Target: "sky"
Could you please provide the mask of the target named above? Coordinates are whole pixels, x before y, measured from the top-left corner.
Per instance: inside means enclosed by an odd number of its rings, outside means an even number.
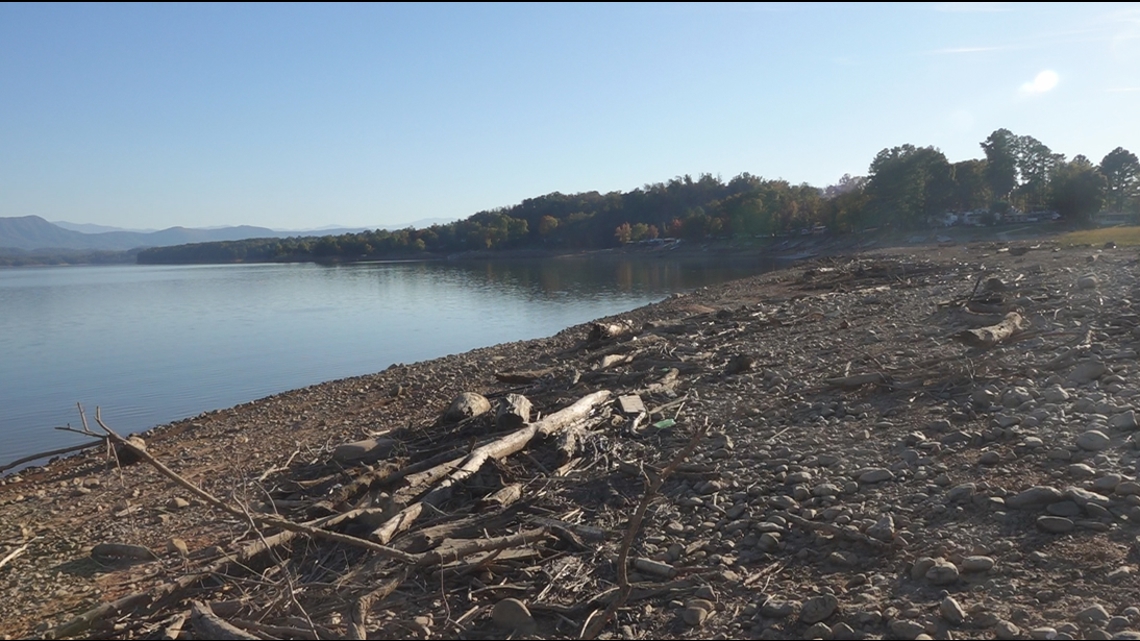
[[[250,224],[289,230],[338,225],[371,227],[429,218],[458,218],[552,192],[625,191],[679,176],[709,173],[727,180],[743,172],[825,187],[846,174],[863,175],[878,150],[903,144],[938,147],[953,161],[983,157],[979,143],[999,127],[1036,138],[1068,158],[1081,153],[1096,162],[1117,146],[1140,152],[1140,5],[959,3],[896,5],[773,4],[435,5],[33,5],[0,3],[0,214],[137,228]]]

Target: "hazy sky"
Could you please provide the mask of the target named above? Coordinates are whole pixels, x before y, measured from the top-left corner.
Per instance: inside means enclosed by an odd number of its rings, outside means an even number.
[[[952,161],[982,156],[978,143],[998,127],[1034,136],[1057,152],[1099,159],[1118,145],[1140,153],[1140,4],[1027,6],[983,3],[917,5],[176,5],[0,5],[0,216],[38,215],[52,219],[146,228],[246,224],[295,229],[335,223],[369,227],[430,217],[460,217],[554,191],[627,190],[683,174],[717,173],[726,180],[742,172],[825,187],[845,173],[863,174],[879,149],[907,143],[940,147]]]

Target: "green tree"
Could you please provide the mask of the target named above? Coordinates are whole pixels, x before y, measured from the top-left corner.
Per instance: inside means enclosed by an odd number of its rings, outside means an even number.
[[[899,147],[882,150],[871,163],[866,192],[870,213],[878,224],[894,223],[910,229],[925,226],[927,217],[944,211],[952,202],[953,190],[950,165],[944,154],[934,147],[917,148],[907,144]]]
[[[1017,185],[1017,138],[1010,130],[1002,128],[995,131],[984,141],[980,143],[986,157],[986,164],[984,170],[984,178],[995,200],[1006,200]]]
[[[1106,155],[1101,162],[1099,170],[1106,180],[1106,203],[1112,210],[1120,212],[1135,208],[1140,197],[1140,161],[1135,154],[1121,147],[1118,147]]]
[[[1100,211],[1105,201],[1107,182],[1104,176],[1083,156],[1078,156],[1071,162],[1061,165],[1057,170],[1049,190],[1049,204],[1064,217],[1075,224],[1083,226],[1092,226],[1094,214]]]

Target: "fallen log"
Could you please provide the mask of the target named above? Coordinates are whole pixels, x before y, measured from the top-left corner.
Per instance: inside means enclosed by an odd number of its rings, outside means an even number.
[[[986,327],[964,330],[953,335],[955,339],[971,347],[986,349],[991,348],[1011,338],[1028,327],[1028,323],[1018,312],[1009,312],[1000,323]]]
[[[190,623],[198,638],[221,640],[261,641],[259,637],[243,630],[227,622],[216,615],[206,603],[194,602],[191,609]]]
[[[475,449],[454,467],[450,462],[424,473],[429,476],[438,476],[443,479],[417,502],[410,504],[373,532],[373,538],[385,545],[397,534],[411,526],[419,516],[425,504],[436,508],[449,498],[454,487],[473,475],[489,460],[500,460],[525,448],[534,437],[551,435],[587,417],[595,407],[609,399],[611,395],[609,391],[603,390],[584,397],[572,405],[512,433]]]

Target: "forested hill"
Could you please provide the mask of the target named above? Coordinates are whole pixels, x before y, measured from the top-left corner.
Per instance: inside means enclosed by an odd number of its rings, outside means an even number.
[[[824,188],[761,178],[745,173],[726,182],[712,175],[686,176],[624,192],[563,194],[558,192],[529,199],[512,206],[477,213],[462,221],[420,229],[382,230],[318,237],[270,238],[147,249],[138,254],[140,263],[191,263],[350,260],[482,250],[537,248],[560,249],[599,248],[665,236],[691,239],[765,236],[822,226],[835,234],[883,226],[905,229],[928,228],[952,212],[983,212],[983,219],[992,222],[1011,212],[1057,211],[1074,225],[1089,224],[1100,210],[1134,213],[1140,212],[1140,162],[1135,154],[1118,147],[1096,164],[1080,154],[1069,161],[1031,136],[1019,136],[1001,128],[980,143],[983,158],[951,163],[937,148],[908,145],[884,149],[872,160],[867,177],[844,176],[838,184]]]

